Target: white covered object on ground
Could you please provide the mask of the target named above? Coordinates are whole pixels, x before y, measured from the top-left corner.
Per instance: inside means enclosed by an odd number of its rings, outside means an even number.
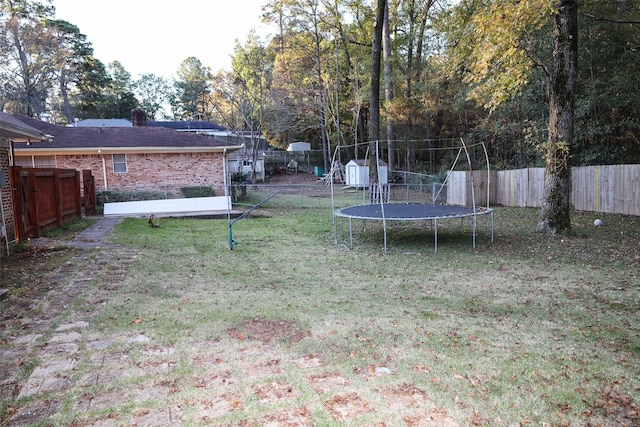
[[[168,199],[126,202],[104,203],[104,216],[125,216],[132,217],[147,216],[152,214],[157,217],[170,216],[185,216],[216,215],[227,213],[230,205],[230,196],[217,196],[213,197],[207,197],[176,199]]]

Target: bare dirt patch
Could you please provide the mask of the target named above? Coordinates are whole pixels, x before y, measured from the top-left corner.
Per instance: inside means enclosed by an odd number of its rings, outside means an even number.
[[[255,394],[262,403],[273,403],[287,399],[291,399],[295,397],[294,391],[291,385],[287,383],[278,381],[274,381],[269,383],[258,386],[254,388]]]
[[[586,427],[595,427],[601,425],[601,421],[594,421],[602,417],[608,420],[615,419],[619,426],[640,426],[640,406],[633,401],[630,396],[625,393],[620,391],[614,386],[610,386],[603,390],[601,394],[590,410],[583,415],[588,419]]]
[[[437,409],[428,414],[418,414],[404,417],[403,420],[406,423],[407,427],[420,427],[424,426],[435,427],[459,427],[448,415],[447,411],[444,409]]]
[[[209,373],[203,376],[198,376],[194,378],[194,383],[195,387],[200,388],[207,390],[219,390],[224,387],[231,386],[234,382],[233,377],[231,371],[227,370],[221,370],[223,371]]]
[[[297,427],[308,427],[313,426],[312,415],[308,408],[304,406],[294,409],[288,409],[272,414],[268,414],[263,417],[260,424],[262,426],[274,427],[278,426]]]
[[[311,375],[307,378],[316,393],[320,394],[325,393],[338,388],[347,386],[349,383],[345,378],[341,376],[339,372],[330,372],[326,373]]]
[[[294,364],[299,368],[307,368],[305,369],[323,366],[324,362],[320,357],[310,354],[310,355],[306,355],[293,361]]]
[[[368,402],[363,399],[356,392],[352,392],[346,395],[338,395],[329,400],[324,402],[325,409],[329,410],[334,419],[341,422],[347,422],[352,420],[359,416],[373,411]]]
[[[275,340],[283,341],[291,343],[297,343],[309,335],[309,331],[305,331],[293,322],[282,320],[275,320],[256,318],[241,323],[233,327],[228,330],[229,335],[240,340],[255,340],[260,341],[265,344],[268,344]]]
[[[266,376],[277,375],[282,374],[283,371],[280,363],[280,359],[274,359],[267,361],[263,362],[249,365],[246,370],[247,378],[255,379]]]
[[[427,393],[411,384],[403,383],[392,387],[384,389],[380,392],[385,398],[386,403],[393,408],[402,409],[412,408],[427,403],[429,400]]]
[[[233,394],[226,394],[221,396],[202,400],[198,402],[193,402],[193,404],[198,406],[200,419],[205,422],[210,422],[214,419],[234,411],[243,410],[243,404],[240,398]]]

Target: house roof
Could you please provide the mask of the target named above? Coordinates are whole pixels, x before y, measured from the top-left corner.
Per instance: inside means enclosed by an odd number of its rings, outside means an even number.
[[[189,133],[179,132],[163,127],[65,127],[22,116],[14,116],[21,121],[45,133],[53,136],[52,140],[37,146],[20,143],[13,144],[16,153],[28,151],[30,155],[72,154],[113,153],[165,153],[188,152],[215,152],[232,151],[242,148],[241,145],[235,145],[228,142],[209,137]]]
[[[148,127],[163,127],[179,131],[195,131],[199,130],[218,131],[223,132],[228,130],[227,128],[220,126],[216,124],[204,121],[148,121],[147,124]]]
[[[15,141],[21,141],[28,142],[32,140],[40,141],[45,139],[48,137],[43,132],[31,126],[4,112],[0,111],[0,138],[6,138]]]
[[[77,122],[77,127],[132,127],[133,123],[127,119],[86,119]]]

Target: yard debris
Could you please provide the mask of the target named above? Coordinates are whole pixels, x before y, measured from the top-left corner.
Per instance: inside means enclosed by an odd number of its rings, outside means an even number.
[[[148,223],[151,228],[159,228],[160,226],[160,218],[156,219],[154,214],[152,214],[149,216]]]

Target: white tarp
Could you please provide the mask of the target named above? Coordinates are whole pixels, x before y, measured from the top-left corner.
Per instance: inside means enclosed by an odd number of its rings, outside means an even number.
[[[155,200],[126,202],[104,203],[104,216],[118,216],[133,217],[148,216],[152,214],[157,217],[170,216],[185,216],[216,215],[228,212],[230,205],[230,196],[217,196],[211,197]]]

